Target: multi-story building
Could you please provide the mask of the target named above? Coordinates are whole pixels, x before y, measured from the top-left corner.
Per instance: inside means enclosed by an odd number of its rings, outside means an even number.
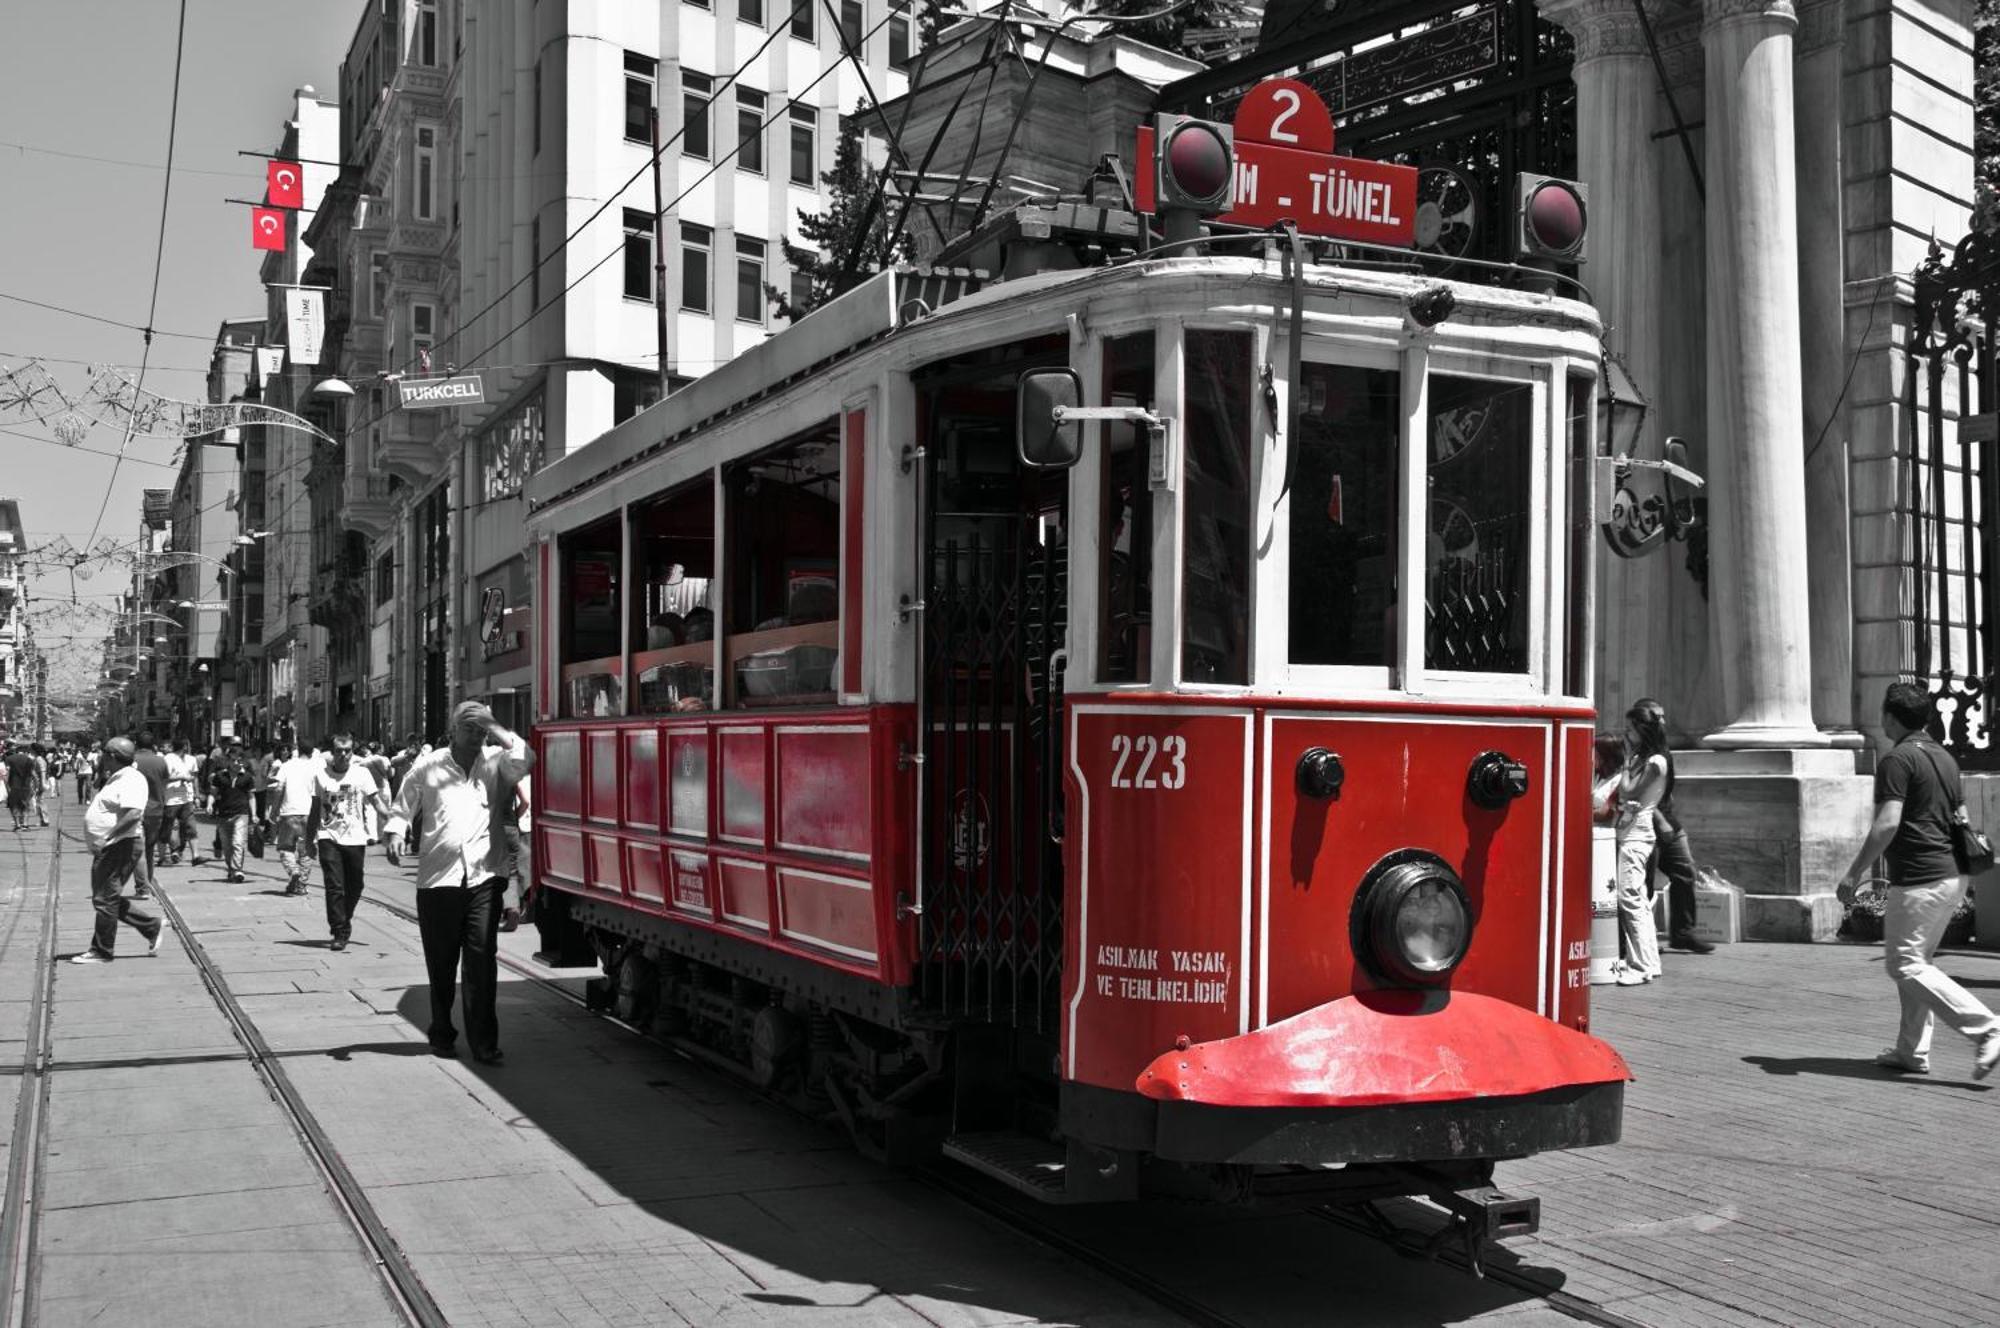
[[[261,402],[309,420],[314,431],[279,425],[253,425],[242,430],[240,533],[251,542],[237,547],[242,616],[235,649],[240,657],[235,705],[238,732],[263,737],[290,735],[307,712],[309,682],[326,649],[324,630],[310,624],[307,600],[314,578],[308,474],[325,438],[335,437],[340,398],[324,390],[334,376],[327,363],[300,364],[287,349],[283,364],[272,373],[260,364],[255,385]],[[308,283],[315,254],[305,236],[338,171],[339,110],[306,85],[294,94],[292,110],[274,147],[274,156],[303,163],[303,207],[291,220],[285,248],[265,253],[260,272],[268,296],[261,346],[288,347],[285,290]],[[336,314],[328,298],[329,323]]]
[[[22,565],[26,547],[18,500],[0,497],[0,732],[7,736],[28,736],[24,722],[28,699],[28,665],[33,653],[25,613],[26,591]]]
[[[913,26],[888,0],[846,0],[836,24],[812,3],[783,8],[759,0],[661,1],[616,10],[552,0],[531,7],[461,0],[390,0],[365,6],[342,68],[341,179],[308,237],[334,288],[328,346],[353,388],[337,467],[323,460],[316,489],[322,513],[315,611],[355,653],[331,659],[332,715],[369,733],[440,732],[454,700],[479,696],[512,724],[528,718],[530,591],[519,492],[524,476],[766,337],[775,323],[765,286],[790,287],[780,240],[799,240],[798,212],[825,208],[819,177],[832,167],[840,118],[870,90],[885,98],[902,92]],[[482,403],[436,410],[400,409],[399,380],[456,369],[482,375]],[[652,162],[656,132],[661,147],[657,207]]]
[[[159,578],[165,586],[160,611],[177,622],[166,628],[162,648],[171,703],[170,735],[189,739],[204,751],[219,735],[218,718],[232,716],[236,690],[234,660],[223,645],[233,618],[241,616],[240,574],[232,557],[242,528],[238,511],[243,429],[231,426],[188,439],[172,493],[166,556],[162,558]],[[207,386],[208,401],[219,404],[246,400],[257,377],[256,346],[266,326],[262,318],[224,321],[213,348]]]

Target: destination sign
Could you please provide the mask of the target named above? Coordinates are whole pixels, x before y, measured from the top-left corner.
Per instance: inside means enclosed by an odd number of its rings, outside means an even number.
[[[1315,90],[1293,79],[1272,79],[1256,85],[1238,104],[1234,121],[1234,185],[1230,209],[1217,218],[1221,223],[1263,229],[1291,220],[1303,234],[1405,247],[1415,244],[1418,173],[1417,168],[1334,154],[1333,120]],[[1149,165],[1136,173],[1136,202],[1142,212],[1155,212],[1154,130],[1140,127],[1137,160]]]
[[[483,380],[478,374],[464,374],[449,377],[404,379],[398,380],[399,404],[403,409],[430,409],[484,403]]]

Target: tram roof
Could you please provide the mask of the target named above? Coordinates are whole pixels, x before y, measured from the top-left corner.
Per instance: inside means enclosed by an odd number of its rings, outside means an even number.
[[[973,270],[900,267],[881,272],[789,327],[535,473],[524,486],[529,510],[535,514],[669,449],[693,441],[701,432],[757,402],[778,396],[891,335],[962,326],[966,320],[1028,303],[1075,312],[1078,287],[1106,294],[1122,285],[1146,280],[1145,304],[1165,313],[1177,290],[1183,300],[1218,294],[1206,287],[1212,282],[1259,283],[1258,299],[1230,298],[1228,313],[1258,307],[1282,318],[1268,290],[1282,276],[1278,262],[1261,258],[1201,254],[1132,260],[1104,266],[1049,271],[992,283]],[[1596,309],[1578,300],[1493,286],[1453,282],[1457,303],[1452,322],[1461,328],[1477,322],[1596,337],[1602,329]],[[1307,293],[1316,301],[1337,297],[1382,305],[1385,317],[1411,294],[1438,279],[1400,271],[1308,264]]]

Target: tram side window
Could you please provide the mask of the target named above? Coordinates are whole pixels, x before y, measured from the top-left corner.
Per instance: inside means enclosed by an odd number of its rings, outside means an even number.
[[[1527,671],[1528,567],[1533,527],[1530,505],[1532,466],[1532,387],[1527,384],[1438,374],[1429,383],[1425,667],[1442,671],[1523,673]]]
[[[1253,336],[1246,332],[1190,329],[1185,335],[1186,427],[1183,530],[1182,678],[1189,683],[1247,684],[1250,586]]]
[[[705,478],[633,510],[633,562],[635,590],[631,606],[632,676],[634,680],[634,712],[649,715],[710,709],[715,702],[713,574],[715,555],[713,482]]]
[[[1099,679],[1106,682],[1144,682],[1150,680],[1153,502],[1148,483],[1149,437],[1139,424],[1108,424],[1103,425],[1099,589]],[[1155,337],[1148,332],[1109,340],[1105,344],[1103,399],[1106,405],[1154,408]]]
[[[837,419],[829,421],[726,471],[728,506],[725,575],[728,635],[725,650],[732,704],[740,707],[832,703],[837,678],[841,493],[841,446]]]
[[[581,718],[616,716],[623,711],[623,677],[620,570],[622,557],[620,518],[614,514],[564,537],[559,548],[564,590],[560,597],[563,697],[564,715]]]
[[[1596,546],[1591,498],[1592,431],[1592,376],[1573,373],[1568,380],[1568,437],[1570,452],[1568,503],[1569,526],[1567,591],[1568,595],[1567,634],[1563,693],[1572,696],[1588,696],[1592,646],[1591,616],[1593,606],[1592,561]]]
[[[1299,446],[1290,497],[1288,620],[1290,662],[1295,664],[1388,667],[1393,661],[1396,640],[1398,535],[1397,514],[1401,467],[1401,384],[1398,372],[1308,363],[1302,371]]]

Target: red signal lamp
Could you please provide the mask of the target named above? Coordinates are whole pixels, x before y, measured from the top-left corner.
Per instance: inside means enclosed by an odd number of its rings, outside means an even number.
[[[1588,225],[1587,189],[1579,182],[1522,172],[1518,177],[1516,193],[1516,257],[1574,263],[1584,262]]]
[[[1155,142],[1156,198],[1161,209],[1180,209],[1212,216],[1228,211],[1233,200],[1235,154],[1232,128],[1218,123],[1173,115],[1162,115],[1156,122]]]

